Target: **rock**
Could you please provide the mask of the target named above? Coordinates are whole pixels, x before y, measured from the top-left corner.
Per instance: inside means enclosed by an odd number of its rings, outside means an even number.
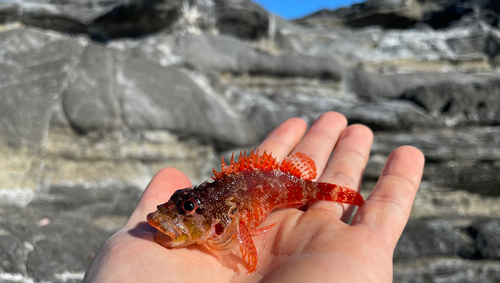
[[[32,197],[32,191],[40,185],[43,163],[38,157],[43,155],[43,149],[53,113],[61,102],[63,93],[68,83],[70,70],[74,69],[83,48],[81,42],[67,37],[48,32],[31,29],[12,29],[0,33],[0,48],[3,54],[0,60],[0,91],[4,96],[3,102],[0,106],[0,154],[3,161],[0,167],[1,188],[10,190],[2,198],[12,195],[23,203]]]
[[[372,154],[386,156],[397,147],[403,145],[411,145],[420,149],[426,157],[427,163],[424,169],[424,180],[430,182],[436,186],[451,188],[450,190],[462,190],[486,196],[499,196],[498,188],[500,181],[497,172],[500,165],[497,161],[500,154],[497,145],[500,138],[499,127],[473,127],[453,129],[421,129],[405,133],[376,133],[372,149]],[[386,159],[372,159],[369,163],[365,173],[368,178],[378,178],[381,166]]]
[[[150,2],[141,0],[123,1],[56,1],[51,2],[32,0],[30,1],[3,1],[0,5],[0,22],[4,23],[15,21],[19,21],[25,24],[72,34],[76,33],[87,34],[95,40],[104,41],[117,37],[135,37],[157,31],[168,26],[178,18],[183,1],[165,1]]]
[[[123,119],[127,126],[134,130],[161,129],[185,135],[194,135],[213,140],[220,144],[245,145],[257,142],[257,137],[254,131],[239,113],[234,113],[227,103],[216,93],[211,90],[208,82],[194,74],[189,75],[172,66],[166,68],[131,58],[124,62],[123,69],[117,76],[123,92],[122,103]]]
[[[389,154],[395,147],[405,144],[412,145],[423,151],[427,158],[433,162],[460,160],[476,160],[491,161],[496,160],[500,155],[500,151],[496,146],[500,138],[500,129],[495,126],[490,127],[467,127],[452,129],[427,129],[415,130],[414,132],[400,133],[381,132],[376,134],[374,144],[371,150],[375,153]]]
[[[384,30],[377,27],[369,27],[357,30],[343,29],[327,29],[323,28],[315,29],[286,25],[275,33],[276,43],[280,48],[306,55],[333,58],[348,66],[378,73],[416,73],[433,71],[437,72],[470,71],[491,71],[497,56],[496,44],[500,34],[498,29],[481,23],[475,23],[462,27],[451,27],[445,30],[420,29],[400,30]],[[318,41],[323,43],[318,46]]]
[[[436,258],[432,259],[426,259],[408,263],[395,264],[393,282],[412,283],[435,283],[439,282],[462,283],[469,283],[478,282],[478,278],[482,282],[497,282],[500,278],[500,265],[498,262],[481,260],[482,261],[464,260],[453,258]]]
[[[125,2],[121,1],[79,1],[54,1],[50,2],[31,0],[29,1],[5,1],[0,4],[0,23],[19,21],[26,25],[34,26],[72,34],[88,34],[92,39],[104,42],[114,38],[127,37],[133,38],[152,33],[180,24],[179,28],[183,29],[187,26],[197,29],[208,30],[216,28],[220,33],[253,39],[267,35],[269,13],[256,4],[249,0],[221,1],[194,1],[186,2],[177,0],[173,1],[156,1],[134,0]]]
[[[113,130],[117,129],[121,124],[121,111],[119,101],[121,94],[121,90],[116,87],[116,82],[114,74],[120,73],[120,61],[124,60],[119,58],[121,54],[109,49],[95,45],[90,45],[84,51],[79,63],[71,74],[71,81],[68,86],[63,95],[63,104],[64,110],[68,117],[70,123],[76,129],[84,132],[92,130],[100,131]]]
[[[86,268],[104,241],[123,226],[128,216],[140,197],[141,193],[137,188],[131,188],[117,191],[116,189],[94,190],[84,189],[86,196],[82,196],[82,189],[60,187],[52,189],[46,196],[44,201],[40,199],[26,207],[10,206],[2,206],[0,213],[1,220],[0,227],[0,268],[3,280],[9,277],[22,278],[26,281],[81,282]],[[105,217],[113,220],[107,224],[116,228],[109,230],[99,225],[99,220]]]
[[[22,141],[37,144],[43,141],[44,135],[48,128],[52,113],[57,104],[61,103],[62,93],[67,86],[69,71],[75,68],[79,58],[79,54],[83,49],[80,42],[59,35],[32,29],[14,29],[0,33],[0,47],[4,52],[0,64],[0,91],[9,95],[0,106],[0,118],[2,122],[0,126],[0,139],[14,146]]]
[[[258,129],[262,137],[286,119],[295,116],[301,117],[309,121],[316,119],[319,113],[330,111],[337,111],[343,114],[349,119],[351,123],[363,123],[375,130],[388,129],[409,129],[422,127],[426,126],[431,127],[436,127],[443,123],[439,120],[427,115],[410,103],[403,101],[383,101],[376,103],[370,103],[346,101],[331,97],[320,97],[297,93],[278,95],[265,96],[254,92],[247,93],[242,91],[235,90],[230,98],[231,104],[240,106],[241,111],[250,117],[254,128]]]
[[[444,28],[453,25],[464,25],[468,23],[482,21],[495,26],[498,21],[498,16],[500,12],[500,7],[497,1],[490,0],[474,1],[461,1],[454,0],[450,1],[446,1],[435,7],[431,10],[427,10],[424,14],[424,22],[435,28]],[[432,1],[429,1],[428,7],[432,6]]]
[[[329,26],[333,25],[337,26],[362,27],[377,25],[386,28],[407,28],[415,24],[420,17],[420,11],[418,2],[414,1],[409,2],[400,0],[369,0],[364,3],[356,4],[347,8],[341,8],[335,11],[323,10],[294,21],[296,23],[311,26]]]
[[[216,26],[222,34],[230,35],[242,38],[257,39],[267,35],[269,23],[269,14],[262,8],[260,6],[249,0],[233,0],[225,1],[215,0],[215,6]]]
[[[488,221],[483,221],[475,225],[474,229],[475,228],[477,232],[476,239],[476,244],[479,251],[484,258],[497,260],[500,259],[500,221],[497,219],[492,219]]]
[[[473,82],[469,80],[465,80],[466,83],[445,83],[431,84],[413,89],[403,94],[403,98],[413,101],[423,107],[433,116],[442,116],[447,125],[459,125],[477,123],[485,125],[496,125],[500,120],[500,114],[497,109],[500,109],[500,99],[494,94],[500,92],[500,78],[481,79]]]
[[[447,219],[424,219],[422,220],[417,219],[409,221],[398,243],[394,252],[394,261],[407,261],[421,258],[439,256],[457,256],[468,259],[472,259],[476,257],[477,251],[474,238],[467,233],[466,227],[460,227],[460,222]]]
[[[219,36],[187,34],[179,39],[179,42],[174,51],[190,64],[206,71],[259,74],[274,76],[283,76],[318,77],[326,79],[340,80],[343,68],[334,60],[326,58],[320,58],[300,55],[296,56],[290,55],[272,55],[257,51],[240,41],[227,36]]]
[[[494,26],[498,23],[498,16],[500,12],[500,7],[497,1],[493,0],[476,1],[470,0],[453,0],[435,1],[431,0],[423,1],[385,0],[369,0],[363,3],[355,4],[350,7],[342,8],[333,11],[327,10],[323,10],[294,21],[295,23],[308,26],[341,26],[358,28],[370,26],[378,26],[388,29],[406,29],[411,28],[419,24],[425,24],[437,29],[458,25],[465,23],[484,21]]]
[[[434,185],[429,181],[423,181],[415,200],[412,208],[411,219],[416,219],[434,217],[437,215],[440,217],[447,217],[452,218],[458,215],[461,217],[475,217],[490,218],[488,217],[500,218],[500,208],[496,205],[500,200],[499,195],[483,194],[479,193],[471,189],[467,191],[463,190],[458,190],[452,187],[440,185]],[[373,188],[373,183],[369,189]]]
[[[105,134],[94,133],[83,136],[68,128],[53,128],[48,133],[48,144],[44,152],[45,153],[41,175],[44,191],[54,187],[66,186],[80,188],[105,188],[112,185],[117,188],[131,186],[144,189],[155,173],[164,167],[174,167],[179,169],[194,181],[207,179],[206,167],[212,165],[206,160],[211,160],[214,147],[200,144],[193,139],[180,141],[177,136],[161,130],[153,131],[141,131],[137,133],[122,133],[118,132]]]

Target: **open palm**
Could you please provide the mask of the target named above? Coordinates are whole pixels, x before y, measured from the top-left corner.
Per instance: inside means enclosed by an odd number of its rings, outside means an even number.
[[[396,244],[408,219],[411,208],[422,174],[424,159],[420,151],[412,147],[404,146],[391,153],[375,188],[353,218],[351,225],[345,223],[351,213],[351,207],[332,202],[320,201],[310,204],[305,211],[297,209],[285,209],[273,212],[261,226],[278,223],[267,232],[253,237],[258,253],[257,271],[248,276],[238,250],[226,255],[212,251],[203,245],[196,245],[175,249],[166,249],[155,242],[156,231],[145,222],[147,214],[155,210],[157,205],[166,202],[177,189],[189,187],[191,183],[185,175],[173,168],[166,168],[157,173],[148,186],[134,212],[125,227],[109,239],[93,260],[85,276],[84,282],[301,282],[392,282],[392,255]],[[268,151],[280,161],[293,152],[303,152],[315,161],[318,169],[319,181],[333,183],[359,190],[362,175],[368,158],[373,136],[369,129],[361,125],[346,126],[348,122],[341,114],[330,112],[321,116],[306,133],[305,121],[296,118],[288,120],[272,132],[259,147],[259,152]]]

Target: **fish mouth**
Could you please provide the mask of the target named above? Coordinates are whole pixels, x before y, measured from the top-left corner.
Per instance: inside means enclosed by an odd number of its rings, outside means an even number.
[[[150,225],[154,227],[171,238],[172,241],[161,243],[165,246],[169,248],[184,246],[191,244],[189,235],[189,231],[185,225],[180,221],[174,222],[170,217],[159,214],[157,210],[156,212],[148,214],[147,219]]]

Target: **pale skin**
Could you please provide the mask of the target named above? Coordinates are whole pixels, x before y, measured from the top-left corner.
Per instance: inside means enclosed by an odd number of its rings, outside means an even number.
[[[260,227],[276,223],[269,231],[252,237],[258,252],[257,271],[248,276],[237,248],[227,256],[210,250],[203,245],[195,245],[185,248],[167,249],[154,242],[156,231],[145,223],[147,214],[156,210],[156,206],[167,201],[175,190],[191,186],[189,179],[181,172],[173,168],[165,168],[158,172],[151,181],[125,227],[107,241],[92,262],[85,276],[84,282],[282,282],[392,282],[392,257],[395,246],[408,220],[412,204],[420,183],[424,164],[424,157],[418,149],[404,145],[394,150],[389,157],[377,183],[363,205],[356,213],[350,226],[344,222],[350,210],[347,206],[332,202],[320,201],[309,205],[306,211],[292,208],[274,211]],[[316,163],[318,171],[318,181],[337,184],[359,190],[361,179],[368,157],[373,138],[372,131],[363,125],[348,125],[345,117],[338,113],[330,112],[322,115],[309,129],[303,120],[294,118],[285,122],[268,135],[258,148],[261,153],[264,149],[279,160],[296,152],[301,152],[311,157]]]

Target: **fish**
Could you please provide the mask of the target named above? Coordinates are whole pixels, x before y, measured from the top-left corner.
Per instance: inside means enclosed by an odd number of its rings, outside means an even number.
[[[313,182],[317,175],[315,162],[308,155],[298,152],[289,156],[280,162],[266,152],[260,155],[252,150],[248,157],[245,150],[240,152],[238,161],[234,161],[234,151],[229,165],[222,158],[221,171],[217,172],[213,167],[213,181],[206,181],[199,185],[175,191],[167,202],[157,206],[157,211],[147,214],[147,222],[157,230],[156,241],[167,248],[180,248],[195,244],[203,244],[216,251],[227,253],[235,246],[239,246],[244,265],[250,275],[256,270],[258,258],[257,251],[251,236],[263,233],[272,228],[276,223],[261,228],[257,228],[273,210],[285,208],[297,208],[315,201],[324,200],[361,206],[365,200],[359,193],[346,187],[324,182]]]

